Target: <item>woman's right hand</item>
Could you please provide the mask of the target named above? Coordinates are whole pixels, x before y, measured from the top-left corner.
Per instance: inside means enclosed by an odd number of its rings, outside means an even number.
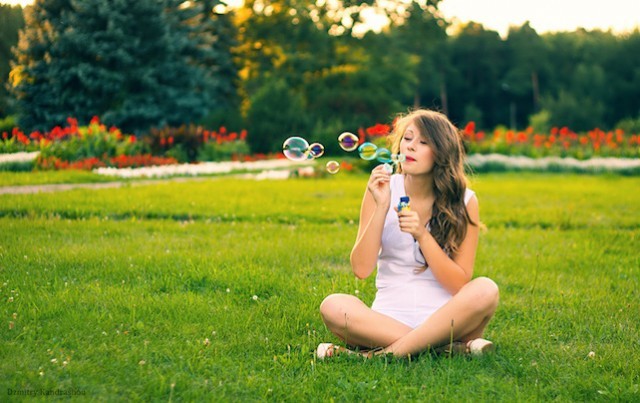
[[[378,207],[383,207],[387,210],[390,206],[391,197],[390,184],[390,174],[384,170],[384,165],[380,165],[373,169],[369,179],[367,189],[371,194]]]

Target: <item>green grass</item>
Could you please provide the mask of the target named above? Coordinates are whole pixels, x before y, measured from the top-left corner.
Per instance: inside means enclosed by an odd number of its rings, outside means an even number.
[[[52,171],[15,172],[14,172],[0,170],[0,186],[11,186],[34,185],[50,184],[71,183],[92,183],[107,182],[121,179],[103,175],[96,174],[89,171],[74,170]]]
[[[632,401],[640,399],[639,281],[640,177],[529,174],[478,175],[472,184],[480,199],[482,220],[489,229],[481,235],[475,274],[492,277],[501,287],[501,304],[485,335],[497,344],[497,354],[479,359],[420,357],[411,361],[341,357],[326,362],[316,361],[311,353],[319,342],[335,340],[321,322],[317,308],[327,293],[359,291],[359,296],[369,304],[375,295],[374,277],[359,281],[349,272],[348,255],[357,230],[357,214],[367,177],[337,176],[327,180],[298,180],[262,182],[216,179],[184,183],[163,183],[106,190],[75,190],[60,193],[0,196],[0,390],[75,390],[86,400],[206,400],[341,401],[437,400],[456,401],[609,400]]]

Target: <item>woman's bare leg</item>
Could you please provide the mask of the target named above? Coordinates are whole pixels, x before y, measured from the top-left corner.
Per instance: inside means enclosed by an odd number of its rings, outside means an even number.
[[[350,345],[371,348],[388,346],[411,332],[412,328],[390,317],[372,310],[356,297],[348,294],[332,294],[325,298],[320,307],[322,318],[329,330]]]
[[[421,352],[431,347],[436,347],[448,343],[452,336],[454,341],[468,341],[482,336],[485,327],[494,314],[498,304],[499,294],[497,285],[490,279],[482,277],[472,280],[467,284],[446,304],[432,315],[421,325],[392,343],[385,348],[383,353],[392,353],[396,356],[403,357]]]

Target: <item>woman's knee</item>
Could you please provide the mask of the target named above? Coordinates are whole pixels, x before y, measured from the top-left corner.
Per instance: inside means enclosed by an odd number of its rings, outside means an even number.
[[[320,312],[323,319],[325,323],[334,322],[336,321],[336,318],[342,315],[344,311],[344,302],[346,297],[352,297],[345,294],[332,294],[325,297],[325,298],[320,305]]]
[[[496,283],[488,277],[479,277],[473,280],[472,297],[473,304],[479,309],[486,311],[492,311],[496,309],[499,301],[499,289]]]

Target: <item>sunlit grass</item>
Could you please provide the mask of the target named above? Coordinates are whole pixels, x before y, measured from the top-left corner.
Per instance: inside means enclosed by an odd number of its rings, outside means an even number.
[[[298,180],[261,182],[216,179],[187,183],[164,183],[99,191],[79,190],[50,194],[0,196],[0,386],[6,389],[79,389],[90,400],[243,400],[306,401],[350,400],[507,400],[637,400],[640,396],[638,323],[640,263],[637,247],[640,230],[638,178],[507,174],[477,176],[472,184],[480,199],[482,219],[488,229],[482,235],[474,274],[490,276],[501,286],[501,305],[486,334],[499,346],[496,356],[480,359],[420,357],[411,361],[370,360],[343,357],[327,362],[315,361],[312,352],[318,342],[337,340],[322,325],[317,309],[324,296],[333,292],[355,293],[369,304],[375,295],[374,278],[358,281],[349,273],[348,254],[356,234],[358,209],[367,177],[336,176],[328,180]]]
[[[96,174],[89,171],[72,170],[60,171],[46,171],[18,172],[0,171],[0,186],[11,186],[34,185],[64,183],[93,183],[114,181],[115,178]]]

